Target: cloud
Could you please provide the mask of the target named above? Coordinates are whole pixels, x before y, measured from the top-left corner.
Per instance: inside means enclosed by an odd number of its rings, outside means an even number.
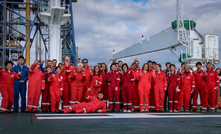
[[[130,46],[139,41],[143,35],[147,38],[171,26],[171,22],[176,19],[176,0],[169,0],[165,1],[159,0],[150,0],[143,4],[144,2],[140,0],[95,0],[96,9],[93,1],[82,0],[75,4],[74,3],[75,11],[75,22],[76,38],[76,42],[79,48],[79,56],[82,58],[89,58],[89,65],[94,65],[99,62],[108,61],[112,54],[112,50],[119,51]],[[207,34],[220,34],[221,30],[221,27],[219,27],[221,18],[221,11],[220,6],[221,2],[217,0],[197,0],[193,1],[189,0],[185,0],[184,3],[185,15],[191,17],[197,18],[197,29],[202,35]],[[179,65],[178,57],[173,54],[168,50],[158,52],[132,57],[131,58],[121,59],[125,62],[130,64],[134,58],[138,58],[142,64],[148,60],[153,60],[164,65],[167,60],[175,64]],[[103,41],[103,46],[100,35],[100,31]],[[87,8],[88,12],[86,12],[85,1]],[[179,52],[181,47],[179,47],[178,50]],[[91,32],[94,36],[92,38]]]

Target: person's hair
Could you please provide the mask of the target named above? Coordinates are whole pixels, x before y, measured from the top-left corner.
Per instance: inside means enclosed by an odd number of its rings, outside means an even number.
[[[215,67],[215,65],[213,64],[211,65]]]
[[[155,64],[158,66],[161,68],[162,68],[161,64]]]
[[[100,70],[99,66],[95,65],[97,66],[94,66],[93,73],[94,76],[95,74],[95,68],[98,67],[98,76],[101,76],[100,71]]]
[[[116,63],[112,63],[111,65],[111,69],[114,64],[116,67],[117,64]]]
[[[139,61],[137,59],[135,63],[138,62],[139,64]]]
[[[169,63],[171,66],[171,63],[170,62],[166,62],[165,66],[166,64],[166,67]]]
[[[54,59],[51,61],[55,61],[58,62],[56,61],[58,60]]]
[[[83,64],[82,63],[78,63],[77,66],[82,66],[83,68]]]
[[[50,60],[48,60],[47,63],[49,62],[53,62]]]
[[[132,64],[133,67],[134,64],[137,65],[134,61]]]
[[[122,66],[122,70],[124,66],[126,66],[128,71],[128,66],[125,62]]]
[[[147,71],[149,68],[148,64],[146,62],[144,65],[143,63],[142,70],[144,70],[144,66],[147,65],[148,69],[147,67]],[[152,62],[151,61],[151,63],[152,63]]]
[[[148,63],[152,63],[152,61],[150,60],[148,61],[146,62]]]
[[[22,55],[18,57],[18,60],[21,59],[25,60],[23,56]]]
[[[41,61],[39,60],[36,61],[41,64]]]
[[[61,70],[60,66],[57,66],[55,70],[57,70],[59,68]]]
[[[88,59],[84,58],[82,61],[82,63],[86,60],[88,63]]]
[[[221,76],[221,70],[220,68],[217,68],[216,70],[220,69],[218,70],[220,70],[220,73],[217,75]]]
[[[67,56],[63,59],[69,58],[70,61],[70,57]]]
[[[210,64],[211,66],[211,62],[207,62],[207,66],[208,65]]]
[[[5,64],[6,67],[9,63],[10,64],[13,66],[13,62],[11,61],[6,61]]]
[[[152,61],[152,64],[158,64],[154,61]]]
[[[171,64],[170,67],[171,69],[172,65],[175,69],[176,65],[175,64]]]
[[[196,66],[201,65],[202,67],[202,63],[201,62],[197,62],[196,65]]]
[[[46,65],[45,69],[44,67],[44,72],[47,72],[47,68],[51,68],[52,70],[52,68],[50,65]]]
[[[104,63],[102,63],[101,66],[102,68],[102,65],[105,65],[105,69],[104,72],[107,73],[108,69],[107,70],[107,65]]]
[[[118,65],[120,61],[121,62],[124,63],[120,60],[118,61]]]
[[[181,63],[181,67],[183,65],[185,65],[185,63]]]
[[[59,67],[64,65],[61,63],[58,64]]]
[[[99,91],[98,94],[105,94],[101,91]]]

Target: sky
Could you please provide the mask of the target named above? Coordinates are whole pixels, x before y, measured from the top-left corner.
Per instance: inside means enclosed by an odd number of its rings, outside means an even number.
[[[99,62],[109,62],[114,49],[117,52],[140,41],[143,34],[145,39],[164,30],[171,27],[171,22],[176,19],[176,0],[80,0],[74,4],[74,18],[76,43],[78,47],[78,52],[79,58],[88,58],[90,66],[94,66]],[[197,18],[196,22],[197,24],[196,28],[202,35],[211,34],[221,35],[221,0],[184,0],[184,13],[186,17]],[[152,60],[163,65],[168,61],[175,64],[179,67],[178,57],[168,50],[167,50],[122,59],[119,59],[126,63],[131,64],[136,57],[140,62],[142,66],[147,60]],[[180,48],[176,49],[179,53]]]

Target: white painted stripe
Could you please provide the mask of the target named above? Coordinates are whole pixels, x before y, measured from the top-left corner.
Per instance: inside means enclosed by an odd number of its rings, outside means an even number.
[[[68,115],[66,114],[50,114],[54,116],[50,117],[38,117],[36,118],[42,120],[57,119],[105,119],[122,118],[221,118],[221,115],[206,115],[200,114],[184,115],[177,115],[173,113],[171,115],[167,116],[159,116],[159,113],[156,113],[156,115],[150,114],[140,113],[142,114],[127,114],[129,113],[125,114],[104,114],[105,116],[102,116],[102,114],[91,114],[93,116],[89,116],[90,114],[67,114],[72,116],[60,116],[63,115]],[[59,117],[54,117],[55,115],[59,115]],[[100,115],[98,116],[94,116],[95,115]],[[181,113],[179,114],[183,114],[185,113]],[[82,115],[81,117],[78,115]],[[86,115],[88,116],[84,116],[85,115]],[[47,113],[46,115],[48,115]],[[105,115],[109,115],[107,116]]]

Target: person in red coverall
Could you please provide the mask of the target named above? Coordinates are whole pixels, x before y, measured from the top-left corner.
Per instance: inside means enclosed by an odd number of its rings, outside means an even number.
[[[50,76],[52,71],[52,67],[49,65],[48,64],[45,68],[44,74],[45,84],[45,88],[46,89],[42,90],[42,112],[48,112],[50,104],[50,94],[49,90],[50,86],[50,82],[47,81],[48,77]]]
[[[151,81],[151,87],[150,92],[149,103],[149,107],[150,111],[155,111],[156,110],[154,92],[154,82],[152,78]],[[151,60],[150,60],[147,62],[148,66],[148,71],[152,76],[153,72],[155,72],[154,68],[153,70],[153,64]]]
[[[54,112],[58,111],[59,108],[60,96],[62,96],[63,92],[63,78],[61,74],[61,69],[60,67],[56,67],[56,71],[54,75],[53,73],[50,77],[49,75],[48,81],[50,82],[50,90],[49,88],[50,92],[51,108],[52,113],[56,113]]]
[[[163,111],[164,107],[164,102],[165,92],[167,89],[167,82],[166,75],[161,69],[161,64],[157,64],[156,66],[156,70],[157,71],[153,72],[152,76],[153,74],[154,86],[154,94],[156,109],[156,111]]]
[[[134,81],[132,82],[133,94],[132,92],[133,104],[134,112],[138,112],[140,107],[139,103],[140,105],[140,103],[138,91],[138,77],[140,73],[141,70],[139,68],[137,63],[140,63],[138,62],[133,62],[131,67],[130,71],[132,71],[134,77]]]
[[[218,88],[220,84],[219,76],[216,70],[213,70],[210,62],[208,62],[206,68],[207,66],[207,69],[204,76],[205,81],[204,100],[202,110],[202,112],[206,112],[207,108],[207,103],[209,99],[210,101],[210,110],[213,112],[215,112],[216,95],[216,91]]]
[[[97,97],[99,91],[101,91],[101,87],[103,80],[103,79],[100,73],[100,69],[97,65],[96,67],[95,65],[93,73],[91,73],[90,80],[91,78],[91,83],[89,89],[88,89],[91,96]]]
[[[202,64],[199,62],[196,63],[197,70],[194,72],[193,72],[195,77],[196,85],[196,87],[193,93],[193,104],[192,106],[193,112],[197,111],[197,106],[198,92],[200,95],[200,99],[201,103],[200,108],[202,109],[204,94],[205,80],[204,81],[205,72],[200,68],[202,68]]]
[[[103,80],[101,87],[101,91],[103,92],[104,96],[104,98],[103,98],[106,104],[107,104],[108,94],[108,78],[107,67],[105,63],[102,63],[101,66],[101,71],[102,69],[101,73]]]
[[[62,109],[61,113],[71,113],[69,112],[76,113],[95,113],[93,112],[101,113],[105,113],[106,111],[106,104],[103,100],[103,96],[104,96],[102,91],[98,92],[98,93],[97,97],[91,96],[90,97],[89,92],[86,92],[85,94],[86,102],[82,102],[82,103],[70,106],[68,108]]]
[[[139,80],[138,87],[138,91],[140,103],[140,112],[149,112],[149,98],[151,86],[151,73],[150,73],[146,70],[148,70],[148,65],[149,64],[145,63],[142,68],[142,70],[139,75],[138,80]],[[143,102],[144,103],[145,100],[145,106],[144,106]]]
[[[221,109],[220,96],[220,85],[216,93],[216,110]],[[219,79],[221,83],[221,69],[219,68],[216,69],[216,70],[219,76]]]
[[[64,64],[65,65],[60,64],[60,68],[62,69],[61,75],[63,78],[63,85],[64,85],[62,98],[63,104],[62,103],[63,108],[65,108],[69,106],[70,96],[70,84],[68,78],[69,73],[70,75],[71,69],[72,68],[70,63],[70,59],[69,57],[65,57]]]
[[[13,63],[14,62],[8,61],[5,62],[6,69],[2,70],[0,70],[0,92],[2,96],[3,99],[2,100],[0,109],[0,113],[7,113],[11,111],[12,106],[14,102],[14,89],[13,85],[15,80],[19,80],[22,76],[21,72],[18,71],[18,74],[12,71]]]
[[[82,83],[84,84],[83,95],[84,96],[86,96],[84,94],[90,86],[90,78],[91,74],[93,71],[93,69],[92,68],[88,66],[88,60],[87,59],[83,59],[82,61],[83,67],[83,72],[86,76],[85,81]],[[85,98],[83,97],[82,98],[81,102],[85,102]]]
[[[113,63],[111,66],[112,70],[113,71],[109,72],[109,78],[110,84],[108,88],[109,104],[109,111],[110,113],[113,109],[114,98],[113,100],[114,96],[115,98],[115,111],[118,112],[120,108],[120,90],[119,86],[120,80],[120,73],[115,69],[117,69],[116,64],[117,63]]]
[[[178,109],[180,112],[181,110],[181,108],[184,101],[183,109],[184,107],[184,111],[189,111],[189,107],[190,101],[191,91],[193,92],[195,88],[195,79],[194,74],[190,72],[190,69],[188,65],[185,65],[185,72],[183,72],[180,78],[180,84],[177,88],[177,91],[179,91]]]
[[[132,71],[128,69],[128,65],[125,62],[122,66],[123,72],[121,70],[122,75],[121,73],[121,85],[122,85],[121,89],[121,93],[123,101],[123,105],[124,105],[123,107],[124,111],[122,112],[132,112],[132,95],[133,91],[132,87],[132,83],[134,80],[133,72]]]
[[[80,63],[77,64],[77,68],[76,70],[72,70],[69,76],[71,87],[71,92],[70,105],[77,104],[81,102],[83,96],[84,86],[83,82],[84,82],[86,78],[86,74],[82,72],[83,68],[83,65]]]
[[[28,100],[26,108],[27,113],[28,112],[40,112],[38,111],[37,110],[39,101],[41,93],[42,92],[40,91],[45,89],[45,80],[43,76],[43,73],[40,68],[40,63],[42,62],[38,61],[34,61],[36,62],[29,68],[28,79],[29,77],[28,92],[28,97],[27,101]]]
[[[168,86],[168,90],[169,104],[169,112],[177,112],[178,108],[178,106],[177,108],[179,94],[178,93],[176,90],[179,85],[180,80],[180,76],[179,72],[176,72],[176,66],[173,64],[171,64],[170,70],[167,74],[167,81],[169,82]]]

